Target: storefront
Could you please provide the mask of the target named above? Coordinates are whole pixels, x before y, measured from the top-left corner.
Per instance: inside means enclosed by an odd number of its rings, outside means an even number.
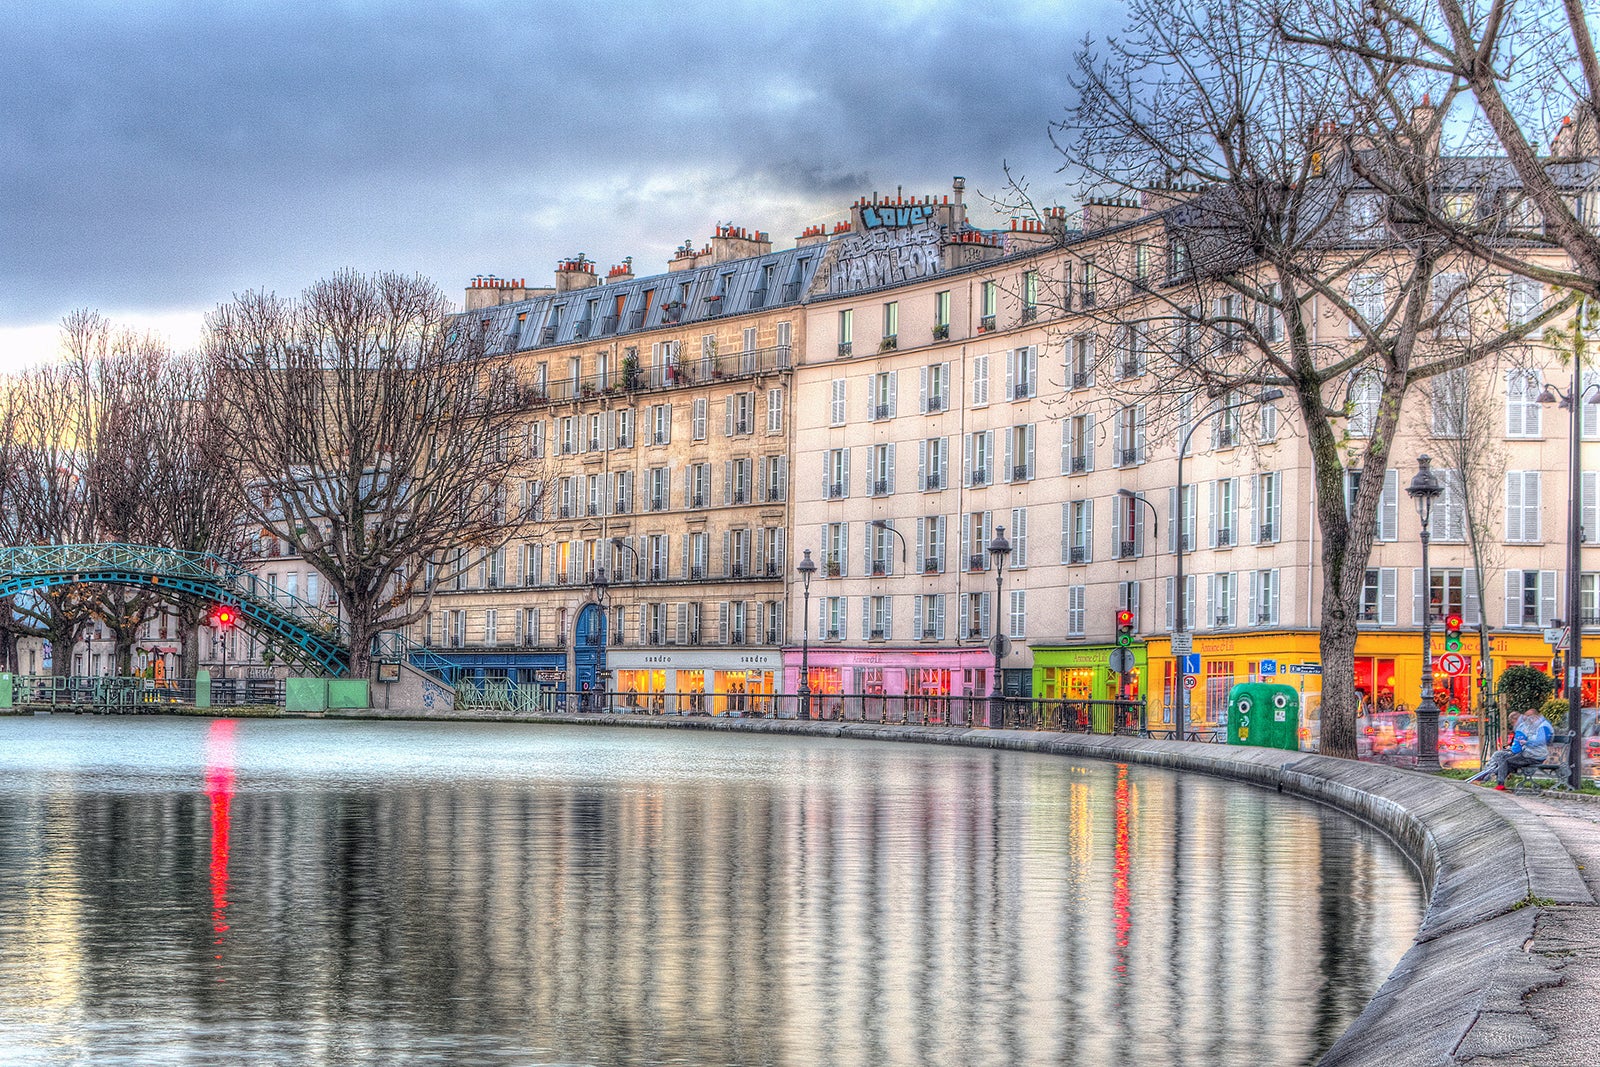
[[[713,715],[766,711],[764,698],[773,695],[783,660],[778,652],[728,651],[680,649],[613,649],[607,654],[612,673],[612,689],[622,707],[636,707],[656,713],[708,714]]]
[[[520,689],[535,688],[552,693],[563,692],[567,687],[567,662],[565,654],[560,652],[549,653],[507,649],[476,651],[431,649],[435,656],[449,664],[446,680],[457,686],[468,685],[481,690],[488,682],[512,683]]]
[[[868,696],[924,698],[930,705],[948,702],[951,697],[988,697],[994,654],[985,648],[949,649],[852,650],[830,646],[809,649],[810,692],[826,697]],[[784,692],[798,693],[802,651],[796,647],[784,651]]]
[[[1144,644],[1135,644],[1127,650],[1133,655],[1133,667],[1125,676],[1111,669],[1112,657],[1118,646],[1104,644],[1067,646],[1033,646],[1033,694],[1047,701],[1111,701],[1117,699],[1139,699],[1147,669],[1147,653]],[[1107,704],[1093,709],[1092,728],[1097,732],[1109,733],[1111,729],[1111,706]]]

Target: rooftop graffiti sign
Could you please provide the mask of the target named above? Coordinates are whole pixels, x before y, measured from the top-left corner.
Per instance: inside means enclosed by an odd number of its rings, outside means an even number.
[[[829,277],[829,292],[838,293],[904,283],[936,275],[941,269],[942,226],[925,222],[914,226],[879,229],[837,238],[833,243],[834,258]]]

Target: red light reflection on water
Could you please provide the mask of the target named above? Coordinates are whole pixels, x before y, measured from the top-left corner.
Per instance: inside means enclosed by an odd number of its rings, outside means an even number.
[[[205,745],[205,790],[210,806],[210,884],[212,904],[212,924],[215,937],[213,944],[218,948],[214,958],[220,961],[223,936],[229,928],[226,922],[231,807],[235,778],[235,734],[237,723],[232,720],[215,720],[210,723]]]
[[[1118,765],[1115,792],[1115,835],[1113,899],[1116,958],[1115,969],[1119,975],[1125,975],[1127,970],[1127,951],[1131,926],[1130,909],[1130,859],[1129,836],[1130,794],[1128,782],[1128,769],[1126,765]]]

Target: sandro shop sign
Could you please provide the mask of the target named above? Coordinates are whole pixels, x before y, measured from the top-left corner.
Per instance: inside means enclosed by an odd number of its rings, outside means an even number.
[[[738,670],[742,669],[775,670],[781,667],[781,657],[775,653],[742,653],[735,656],[707,651],[625,653],[612,649],[608,657],[613,667],[622,669],[661,668],[692,670]]]

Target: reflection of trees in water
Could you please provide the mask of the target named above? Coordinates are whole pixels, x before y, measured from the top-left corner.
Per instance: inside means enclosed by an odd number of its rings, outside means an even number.
[[[1297,1062],[1331,1043],[1375,989],[1374,955],[1399,955],[1406,892],[1384,887],[1399,864],[1373,857],[1373,834],[1336,815],[1227,783],[989,753],[840,749],[803,754],[803,770],[778,783],[710,777],[591,784],[480,782],[341,791],[253,791],[243,778],[231,804],[229,923],[220,968],[212,958],[207,811],[203,794],[86,795],[41,820],[70,823],[80,855],[41,874],[44,890],[73,893],[82,909],[84,994],[90,1015],[144,1011],[221,1023],[237,1051],[301,1041],[327,1062],[367,1062],[374,1048],[471,1049],[473,1062],[528,1062],[531,1051],[594,1063],[692,1062],[886,1064],[1084,1062]],[[230,1024],[242,1017],[273,1024],[260,1034]],[[1181,789],[1181,833],[1171,826]]]

